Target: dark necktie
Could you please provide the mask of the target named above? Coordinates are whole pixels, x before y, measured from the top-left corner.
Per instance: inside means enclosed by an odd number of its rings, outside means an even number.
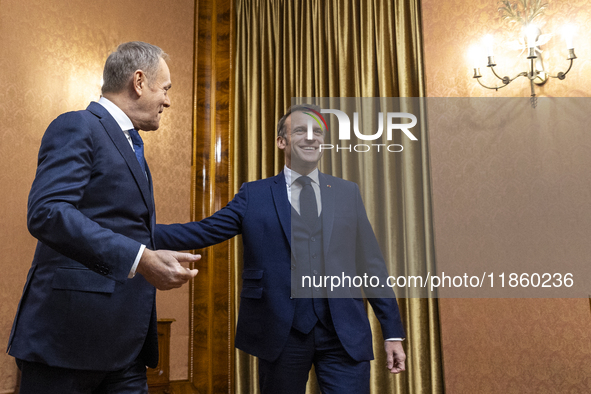
[[[137,159],[142,169],[144,174],[146,174],[146,167],[144,155],[144,149],[143,142],[140,136],[138,131],[134,129],[127,130],[130,135],[135,153]]]
[[[302,185],[302,189],[300,195],[300,214],[302,218],[309,227],[313,228],[318,218],[318,212],[316,196],[313,188],[311,182],[313,181],[307,176],[301,176],[295,181]]]

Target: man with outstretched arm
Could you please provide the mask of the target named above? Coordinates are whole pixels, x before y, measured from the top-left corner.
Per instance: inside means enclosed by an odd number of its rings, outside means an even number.
[[[321,156],[320,146],[324,141],[325,130],[318,124],[313,124],[313,132],[308,137],[308,112],[316,110],[309,106],[293,106],[278,122],[277,146],[285,152],[285,167],[277,176],[243,184],[239,192],[228,205],[210,217],[199,222],[156,226],[156,246],[179,250],[197,249],[221,242],[241,233],[244,246],[244,265],[240,307],[235,340],[236,347],[259,358],[259,382],[262,393],[304,394],[310,368],[314,365],[320,388],[324,394],[369,393],[370,362],[373,357],[371,329],[359,289],[346,289],[336,298],[314,296],[302,298],[297,296],[298,276],[293,272],[306,272],[313,275],[322,275],[338,267],[349,274],[361,269],[387,276],[384,260],[365,211],[357,185],[319,172],[317,167]],[[387,357],[387,367],[393,374],[404,371],[406,358],[401,342],[405,336],[394,294],[390,291],[390,297],[367,297],[381,325]]]

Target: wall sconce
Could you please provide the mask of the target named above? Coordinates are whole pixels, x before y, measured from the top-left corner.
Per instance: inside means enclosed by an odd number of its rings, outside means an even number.
[[[475,63],[473,76],[482,87],[497,91],[506,86],[516,79],[523,76],[529,79],[531,91],[531,104],[534,109],[537,104],[537,98],[535,92],[535,85],[542,85],[550,78],[565,79],[567,73],[571,70],[573,62],[576,57],[573,43],[574,27],[565,27],[562,32],[568,51],[568,59],[570,63],[567,70],[553,75],[546,71],[543,64],[540,47],[548,42],[552,38],[553,34],[542,34],[539,28],[533,23],[536,18],[541,17],[548,6],[547,2],[541,5],[541,0],[519,0],[513,5],[507,0],[502,0],[502,5],[498,10],[501,14],[503,20],[522,25],[523,37],[511,43],[512,49],[520,49],[525,52],[528,65],[527,71],[520,72],[513,79],[508,76],[501,77],[495,70],[494,49],[494,41],[492,35],[487,35],[484,39],[482,45],[471,49],[471,56]],[[502,85],[488,86],[482,83],[478,59],[483,57],[482,48],[486,49],[487,65],[495,77],[502,81]]]

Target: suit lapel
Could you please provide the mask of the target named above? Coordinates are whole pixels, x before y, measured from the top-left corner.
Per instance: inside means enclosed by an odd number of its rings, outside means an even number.
[[[325,258],[328,251],[334,221],[335,205],[335,199],[336,195],[332,185],[330,184],[329,179],[325,174],[319,172],[319,178],[322,206],[322,212],[321,216],[322,220],[323,247]]]
[[[281,225],[291,247],[291,207],[289,203],[285,178],[283,171],[281,171],[273,180],[271,187],[272,194],[275,206],[279,219]]]
[[[146,161],[146,173],[149,186],[150,196],[152,196],[151,211],[150,218],[151,216],[151,237],[153,245],[151,246],[155,247],[156,243],[155,242],[155,230],[156,224],[155,205],[153,196],[154,196],[152,179],[150,170],[148,165]]]
[[[145,203],[149,211],[150,217],[154,217],[154,206],[150,183],[146,176],[143,172],[139,163],[125,135],[117,123],[104,107],[97,103],[93,102],[86,108],[98,117],[104,128],[118,150],[123,157],[127,164],[140,190]]]

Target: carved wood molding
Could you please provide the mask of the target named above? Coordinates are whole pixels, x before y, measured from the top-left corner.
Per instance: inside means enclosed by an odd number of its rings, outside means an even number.
[[[147,377],[150,394],[170,394],[170,345],[171,325],[176,319],[159,319],[157,323],[158,337],[159,359],[158,365],[154,368],[147,368]]]

